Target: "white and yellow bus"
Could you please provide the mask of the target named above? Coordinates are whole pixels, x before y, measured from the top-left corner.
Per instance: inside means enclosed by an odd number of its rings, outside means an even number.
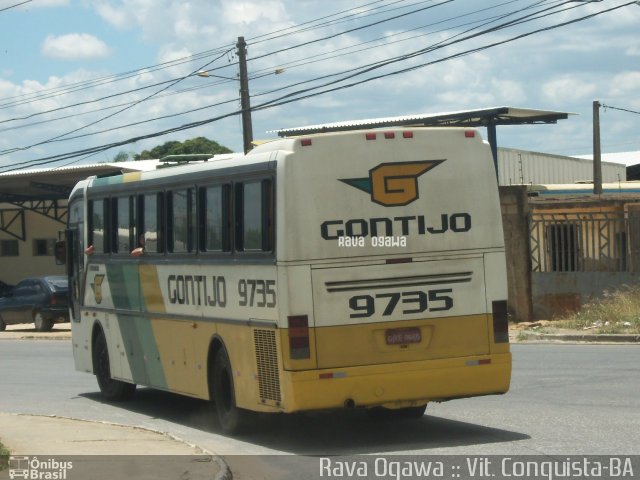
[[[250,412],[289,412],[357,407],[407,417],[422,417],[428,402],[507,392],[511,369],[506,312],[506,268],[498,190],[489,147],[474,129],[395,128],[386,130],[353,131],[280,139],[260,145],[245,156],[223,155],[202,163],[81,181],[70,195],[67,257],[72,297],[73,347],[76,369],[95,374],[101,391],[110,401],[131,397],[137,384],[214,401],[222,430],[233,433],[245,425]]]

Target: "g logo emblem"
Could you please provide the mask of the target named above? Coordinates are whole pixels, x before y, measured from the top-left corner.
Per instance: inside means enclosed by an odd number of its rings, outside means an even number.
[[[375,203],[385,206],[402,206],[407,205],[419,198],[418,177],[440,164],[445,160],[430,160],[426,161],[391,163],[380,164],[369,171],[369,178],[341,179],[340,181],[371,194],[371,200]]]
[[[97,304],[101,304],[103,298],[102,293],[102,284],[104,280],[105,274],[98,274],[100,275],[95,275],[94,279],[94,283],[90,284],[94,293],[95,300]]]

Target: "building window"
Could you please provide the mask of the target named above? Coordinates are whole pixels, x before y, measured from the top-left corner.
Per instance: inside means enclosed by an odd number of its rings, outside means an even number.
[[[33,256],[53,256],[55,247],[56,239],[33,239]]]
[[[6,257],[11,256],[19,256],[19,244],[18,240],[2,240],[0,243],[0,256]]]
[[[546,236],[547,246],[550,264],[550,271],[557,272],[571,272],[578,271],[579,267],[579,248],[578,227],[576,224],[567,223],[563,224],[557,224],[546,226]]]

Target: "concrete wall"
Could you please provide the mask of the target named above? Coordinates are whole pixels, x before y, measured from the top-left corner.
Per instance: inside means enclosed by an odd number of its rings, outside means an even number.
[[[508,311],[511,321],[526,321],[532,318],[531,263],[531,259],[529,243],[529,232],[528,221],[529,207],[526,186],[514,186],[510,187],[500,187],[500,194],[507,263],[508,298]]]
[[[58,232],[64,230],[64,225],[43,215],[29,211],[25,211],[26,241],[18,240],[19,256],[0,256],[0,280],[10,284],[14,284],[26,277],[32,276],[53,275],[65,275],[65,267],[56,265],[54,256],[34,256],[34,249],[33,244],[35,239],[58,239]],[[0,231],[0,240],[17,240],[12,236]]]
[[[533,318],[538,319],[547,319],[560,318],[565,315],[579,310],[582,306],[593,298],[602,297],[606,291],[618,289],[625,285],[637,284],[640,280],[640,274],[631,272],[533,272],[532,277]]]

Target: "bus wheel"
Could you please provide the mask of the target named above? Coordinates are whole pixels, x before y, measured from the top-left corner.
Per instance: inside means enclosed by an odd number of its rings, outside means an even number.
[[[108,401],[122,401],[129,400],[133,395],[137,385],[117,380],[111,378],[109,357],[107,343],[103,332],[101,330],[95,339],[93,349],[93,364],[94,370],[101,393]]]
[[[250,413],[247,411],[236,406],[233,378],[231,364],[224,348],[220,348],[215,357],[212,374],[212,379],[213,399],[215,403],[218,419],[223,432],[227,434],[237,434],[244,430],[249,422]]]
[[[53,320],[44,316],[41,311],[35,311],[32,316],[36,330],[40,332],[47,332],[51,330],[53,326]]]
[[[426,404],[421,406],[400,408],[398,409],[389,409],[382,407],[376,407],[368,409],[366,411],[370,418],[379,419],[418,419],[423,417],[425,413],[427,405]]]
[[[0,331],[4,331],[6,328],[6,324],[2,318],[1,316],[0,319]]]

